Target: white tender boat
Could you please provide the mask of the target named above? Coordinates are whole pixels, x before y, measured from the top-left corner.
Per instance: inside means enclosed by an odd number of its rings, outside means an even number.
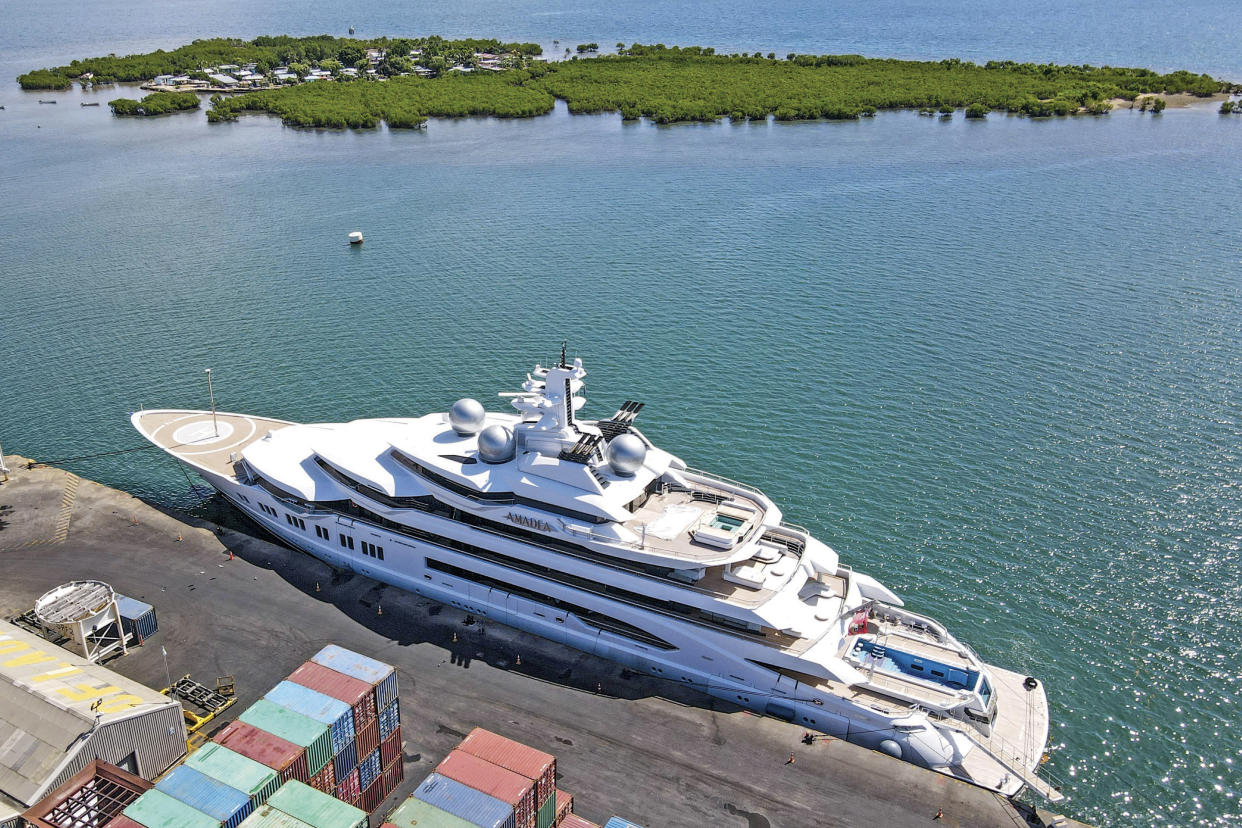
[[[874,749],[1011,796],[1026,786],[1054,802],[1063,797],[1036,775],[1048,736],[1048,707],[1041,681],[983,663],[973,650],[934,620],[906,609],[899,597],[876,580],[841,563],[833,549],[784,519],[780,510],[761,490],[695,469],[651,443],[633,424],[643,404],[626,401],[609,420],[579,420],[585,369],[562,354],[559,364],[535,368],[509,399],[516,413],[487,412],[476,400],[459,400],[447,414],[303,425],[245,415],[183,410],[141,410],[131,420],[141,434],[198,472],[230,501],[281,540],[329,563],[670,680],[688,684],[737,705]]]

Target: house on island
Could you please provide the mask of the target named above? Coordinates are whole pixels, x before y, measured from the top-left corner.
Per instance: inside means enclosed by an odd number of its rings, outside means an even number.
[[[234,78],[222,72],[210,73],[209,78],[218,86],[228,88],[236,88],[240,83]]]

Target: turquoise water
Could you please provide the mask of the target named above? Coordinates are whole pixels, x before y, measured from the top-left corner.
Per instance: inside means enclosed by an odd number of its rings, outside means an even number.
[[[565,340],[588,366],[588,416],[608,416],[624,398],[643,400],[645,433],[693,464],[762,486],[798,522],[970,641],[987,660],[1046,678],[1054,721],[1050,773],[1065,782],[1069,812],[1099,825],[1236,823],[1242,600],[1239,385],[1242,380],[1242,123],[1205,106],[1149,117],[1122,110],[1102,119],[946,121],[893,112],[865,122],[657,127],[604,116],[435,122],[423,133],[293,131],[262,117],[210,128],[198,114],[135,122],[77,105],[83,92],[26,94],[0,83],[0,313],[0,443],[46,461],[138,445],[126,414],[140,406],[206,406],[203,368],[212,367],[219,407],[299,420],[425,413],[466,394],[493,401]],[[541,39],[639,40],[934,57],[949,54],[1183,66],[1242,77],[1242,67],[1205,2],[1167,10],[1135,3],[1085,9],[1051,1],[1014,14],[991,2],[832,9],[795,3],[756,11],[730,2],[677,9],[643,3],[616,15],[549,3],[500,6],[473,0],[434,13],[228,4],[117,5],[54,19],[8,4],[0,42],[2,76],[74,55],[171,44],[218,31],[434,31]],[[76,464],[76,471],[164,503],[193,507],[198,502],[172,461],[146,451]],[[982,34],[963,22],[985,13],[1000,25]],[[354,228],[368,236],[360,250],[344,244]]]

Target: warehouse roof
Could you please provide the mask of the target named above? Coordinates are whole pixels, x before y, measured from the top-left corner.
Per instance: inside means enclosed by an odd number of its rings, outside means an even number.
[[[94,728],[144,714],[163,707],[179,706],[179,702],[126,678],[9,623],[0,623],[0,791],[28,805]]]

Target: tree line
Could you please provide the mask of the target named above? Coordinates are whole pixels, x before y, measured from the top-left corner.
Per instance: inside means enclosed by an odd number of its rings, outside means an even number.
[[[200,98],[195,93],[157,92],[147,95],[140,100],[120,98],[109,101],[109,105],[116,116],[155,116],[177,111],[198,109],[200,105]]]

